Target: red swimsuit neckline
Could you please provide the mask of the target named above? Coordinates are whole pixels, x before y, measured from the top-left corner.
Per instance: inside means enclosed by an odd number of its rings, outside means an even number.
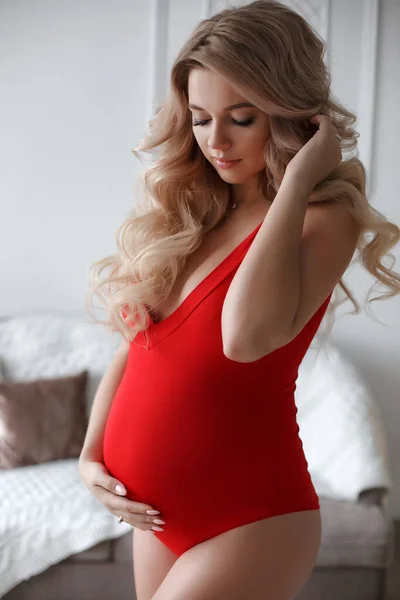
[[[247,236],[207,275],[203,278],[200,282],[186,297],[173,312],[160,322],[155,322],[148,312],[149,324],[146,331],[148,334],[150,348],[151,347],[179,326],[189,315],[195,308],[232,270],[242,259],[249,243],[251,243],[264,221],[264,218],[251,233]],[[139,335],[146,333],[142,331]]]

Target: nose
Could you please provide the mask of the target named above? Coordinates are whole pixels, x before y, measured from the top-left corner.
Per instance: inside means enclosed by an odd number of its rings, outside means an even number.
[[[213,151],[218,150],[226,150],[230,145],[230,141],[224,132],[222,127],[218,125],[214,125],[216,126],[210,128],[210,132],[208,141],[208,145],[209,149]]]

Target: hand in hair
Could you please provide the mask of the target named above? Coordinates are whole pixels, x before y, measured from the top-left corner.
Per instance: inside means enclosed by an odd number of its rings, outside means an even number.
[[[306,187],[310,194],[315,186],[326,178],[341,163],[342,157],[340,139],[336,128],[332,123],[330,118],[325,115],[316,115],[310,119],[311,123],[319,126],[318,130],[308,142],[302,147],[288,164],[285,173],[285,177],[295,178],[298,184]]]

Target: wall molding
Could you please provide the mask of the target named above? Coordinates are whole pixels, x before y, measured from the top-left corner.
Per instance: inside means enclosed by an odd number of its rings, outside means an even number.
[[[206,19],[210,18],[211,14],[211,4],[210,0],[202,0],[201,11],[200,19]]]
[[[164,98],[167,92],[168,74],[167,56],[168,42],[168,21],[170,6],[169,0],[151,0],[150,9],[149,55],[150,59],[149,61],[148,98],[147,107],[148,105],[147,123],[154,114],[157,106]]]
[[[367,194],[370,195],[372,188],[372,167],[373,157],[374,135],[376,116],[377,72],[378,38],[379,32],[380,0],[364,0],[363,11],[361,59],[361,67],[359,93],[357,112],[358,122],[358,129],[360,136],[358,141],[359,151],[359,158],[363,163],[367,172]]]

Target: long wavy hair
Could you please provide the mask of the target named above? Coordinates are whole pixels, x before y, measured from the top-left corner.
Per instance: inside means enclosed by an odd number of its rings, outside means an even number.
[[[231,198],[231,185],[223,181],[199,148],[192,131],[192,118],[188,105],[188,76],[192,67],[208,69],[223,75],[237,91],[270,117],[270,136],[264,148],[265,168],[260,174],[259,196],[273,201],[282,181],[288,163],[316,131],[308,120],[315,114],[329,115],[341,138],[342,154],[356,150],[359,135],[353,127],[357,117],[330,94],[330,74],[324,62],[325,43],[303,17],[277,1],[258,0],[249,4],[223,10],[197,25],[177,56],[171,68],[169,89],[166,97],[156,109],[145,136],[133,152],[138,158],[140,152],[156,151],[156,156],[139,181],[137,203],[116,233],[117,252],[94,263],[89,270],[90,288],[86,298],[87,308],[94,318],[112,331],[118,331],[131,341],[148,326],[149,314],[169,295],[188,255],[199,247],[205,234],[224,222]],[[346,203],[361,228],[357,250],[350,265],[357,261],[388,291],[371,299],[372,286],[367,297],[367,302],[393,297],[400,292],[400,275],[392,269],[395,259],[389,252],[399,241],[400,229],[369,204],[366,195],[366,171],[357,154],[342,160],[339,166],[314,188],[309,202],[333,201]],[[352,314],[360,313],[359,305],[344,282],[340,279],[327,311],[331,331],[334,309],[350,298],[355,310]],[[95,293],[101,298],[108,312],[108,319],[101,321],[91,312],[91,298]],[[392,260],[388,267],[382,263],[386,255]],[[142,183],[145,193],[140,197]]]

